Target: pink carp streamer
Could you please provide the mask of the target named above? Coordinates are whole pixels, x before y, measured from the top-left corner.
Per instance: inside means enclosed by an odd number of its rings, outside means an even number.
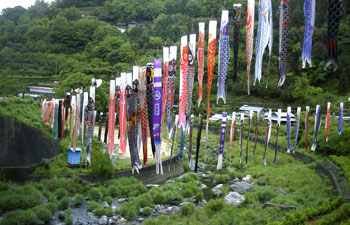
[[[187,41],[188,36],[185,36],[181,37],[181,47],[180,72],[180,80],[179,101],[179,125],[182,129],[182,131],[185,131],[186,123],[186,119],[185,114],[186,108],[187,90],[187,86],[188,66],[188,48],[187,44],[188,40]]]
[[[146,75],[146,68],[144,67],[139,67],[139,97],[140,111],[141,131],[142,140],[143,152],[143,164],[146,165],[148,157],[147,154],[147,148],[148,128],[147,105]]]
[[[120,90],[119,109],[119,123],[120,129],[119,127],[120,133],[120,148],[123,155],[125,156],[126,152],[126,127],[127,129],[126,122],[126,84],[127,80],[126,78],[127,74],[125,73],[121,73],[121,85]],[[108,125],[111,126],[111,124]]]
[[[114,139],[115,121],[115,89],[116,85],[115,84],[115,80],[110,80],[110,91],[109,104],[108,121],[109,125],[108,130],[109,128],[108,135],[108,148],[110,156],[112,156],[114,149]]]
[[[247,73],[247,79],[248,95],[250,95],[250,69],[253,51],[254,31],[254,24],[255,4],[255,0],[248,0],[247,6],[246,23],[246,49]]]
[[[235,120],[236,114],[234,111],[232,114],[232,120],[230,134],[230,155],[229,153],[230,163],[232,160],[231,156],[232,154],[232,147],[234,138],[235,128]]]
[[[328,133],[329,129],[330,119],[331,108],[331,104],[329,101],[327,104],[327,111],[326,122],[325,126],[326,136],[326,142],[328,142],[328,137],[329,131]]]
[[[161,125],[161,131],[163,130],[164,118],[166,110],[167,92],[168,78],[168,74],[169,56],[169,47],[164,47],[163,50],[163,68],[162,93],[162,106]]]
[[[199,107],[202,100],[202,86],[204,71],[204,48],[205,30],[205,23],[201,22],[199,24],[198,44],[197,58],[198,64],[198,107]]]

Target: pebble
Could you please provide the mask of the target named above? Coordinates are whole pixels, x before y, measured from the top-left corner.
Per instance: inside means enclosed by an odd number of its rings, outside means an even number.
[[[104,215],[99,219],[99,222],[97,222],[101,225],[107,225],[108,222],[107,217],[108,216]]]

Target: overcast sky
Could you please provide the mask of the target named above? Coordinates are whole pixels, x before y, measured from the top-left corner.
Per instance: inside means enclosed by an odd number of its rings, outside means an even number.
[[[35,4],[35,0],[0,0],[0,11],[1,13],[2,9],[10,7],[21,6],[25,8],[27,8]],[[45,0],[45,2],[51,2],[54,0]]]

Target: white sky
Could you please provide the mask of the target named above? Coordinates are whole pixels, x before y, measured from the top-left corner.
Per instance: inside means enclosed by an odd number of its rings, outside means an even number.
[[[0,0],[0,11],[1,13],[2,9],[10,7],[12,8],[16,6],[21,6],[25,8],[27,8],[35,4],[35,0]],[[45,0],[45,2],[51,2],[54,0]]]

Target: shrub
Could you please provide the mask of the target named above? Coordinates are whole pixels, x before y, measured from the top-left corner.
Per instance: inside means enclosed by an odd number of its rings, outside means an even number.
[[[215,213],[219,211],[224,207],[224,203],[222,199],[212,199],[206,204],[205,204],[204,208],[211,216],[214,212]]]
[[[127,220],[131,221],[135,219],[138,213],[138,210],[135,205],[134,205],[131,203],[127,202],[123,204],[122,205],[120,209],[120,212],[122,216],[124,216]]]
[[[183,160],[183,168],[185,172],[189,172],[190,170],[190,168],[187,160]]]
[[[20,194],[8,194],[4,193],[0,198],[0,214],[17,209],[26,209],[31,208],[41,203],[41,197],[40,195]]]
[[[165,192],[159,191],[157,192],[155,192],[153,196],[153,202],[156,204],[164,204],[166,201],[166,197],[164,193]]]
[[[137,208],[140,208],[148,206],[152,207],[155,205],[151,202],[153,202],[153,200],[150,193],[144,193],[146,194],[139,195],[134,201],[135,204]]]
[[[194,192],[191,190],[193,189],[187,188],[183,190],[182,189],[181,195],[186,198],[188,198],[194,196]]]
[[[152,209],[150,207],[149,207],[142,208],[142,211],[140,211],[140,215],[144,216],[148,216],[152,214]]]
[[[75,207],[80,206],[82,203],[84,199],[84,196],[81,194],[76,194],[74,197],[74,203],[73,203]]]
[[[109,186],[108,187],[108,193],[113,197],[120,197],[121,195],[119,190],[121,190],[115,185],[111,185]]]
[[[3,225],[34,225],[37,223],[37,219],[38,219],[35,213],[30,210],[19,210],[17,211],[16,211],[5,214],[3,220],[0,221],[0,224]]]
[[[180,213],[184,216],[187,216],[192,215],[193,211],[194,211],[194,207],[193,203],[188,203],[186,204],[185,204],[182,206],[180,211],[182,212]]]
[[[57,199],[57,200],[61,200],[62,198],[67,196],[67,191],[63,188],[58,188],[54,193]]]
[[[183,202],[183,198],[181,194],[177,191],[167,191],[164,193],[165,199],[165,200],[167,203],[171,203],[173,201]]]
[[[33,211],[40,220],[42,220],[47,223],[48,222],[51,220],[51,217],[53,214],[48,208],[46,205],[41,205],[37,206],[31,209],[31,211]]]
[[[92,157],[91,167],[92,171],[93,174],[98,175],[98,176],[103,175],[107,178],[112,176],[114,174],[115,170],[113,166],[109,157],[109,155],[107,152],[103,152],[100,150],[96,151],[92,151],[94,152],[94,157]]]
[[[58,209],[57,204],[52,202],[50,202],[46,204],[47,209],[50,210],[50,211],[53,215]]]
[[[89,200],[93,200],[98,201],[102,199],[102,194],[98,188],[93,188],[89,190],[88,194]]]
[[[100,206],[100,207],[94,209],[93,212],[95,216],[100,217],[104,215],[109,216],[111,216],[113,213],[113,211],[111,207],[108,207],[104,208]]]
[[[92,211],[96,208],[97,208],[101,206],[98,202],[94,201],[89,201],[87,206],[88,210],[88,211]]]
[[[108,196],[103,199],[110,205],[112,204],[113,200],[114,199],[110,196]]]
[[[59,209],[63,210],[69,208],[70,206],[71,199],[69,197],[65,197],[61,199],[59,203]]]
[[[230,178],[229,175],[225,174],[221,175],[222,174],[215,174],[214,178],[217,182],[218,183],[223,183],[223,184],[227,182],[229,179]]]
[[[198,202],[202,201],[204,196],[203,191],[200,191],[196,193],[195,198],[197,202]]]
[[[66,225],[71,225],[73,223],[73,219],[72,215],[68,215],[65,219],[64,221]]]

